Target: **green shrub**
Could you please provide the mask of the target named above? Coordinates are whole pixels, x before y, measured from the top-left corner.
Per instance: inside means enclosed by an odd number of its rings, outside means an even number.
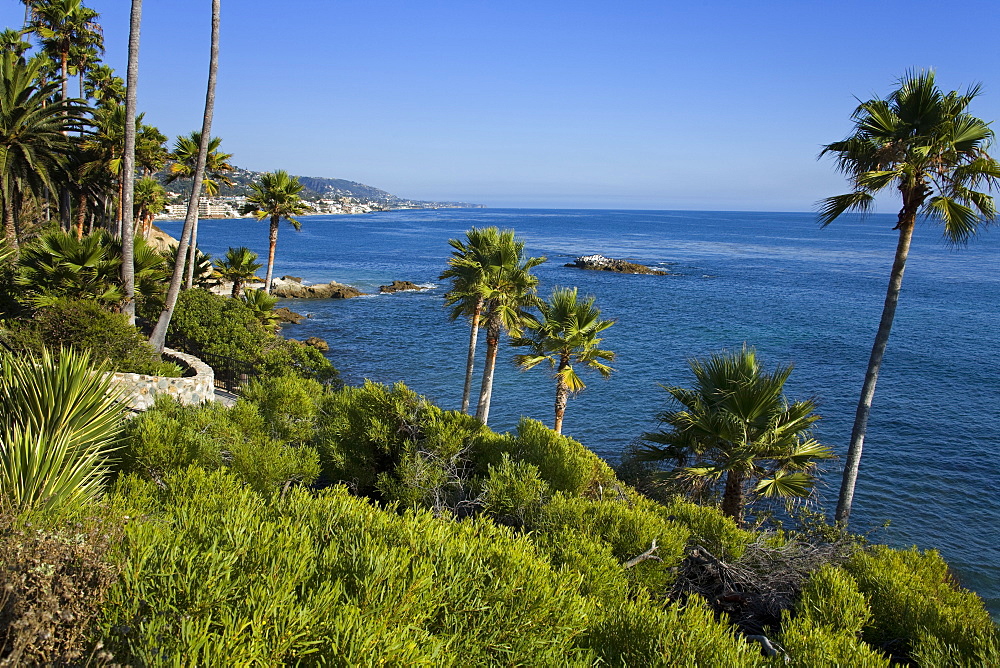
[[[400,515],[380,510],[337,487],[316,495],[300,488],[267,500],[249,491],[232,475],[193,469],[168,477],[159,493],[155,520],[130,524],[122,544],[123,574],[106,602],[102,631],[117,660],[138,665],[164,665],[182,661],[194,665],[275,665],[301,663],[345,665],[580,665],[583,654],[574,641],[587,622],[590,604],[576,593],[575,578],[553,572],[529,542],[485,521],[452,522],[421,512]]]
[[[595,454],[573,439],[559,434],[535,420],[522,417],[514,435],[486,434],[475,443],[475,454],[477,462],[483,472],[488,466],[498,464],[505,454],[515,460],[530,463],[538,468],[542,478],[554,490],[577,496],[589,493],[598,493],[599,487],[613,485],[616,479],[610,467]]]
[[[816,623],[813,619],[804,616],[793,618],[785,617],[780,641],[789,659],[775,659],[775,665],[793,668],[888,668],[891,664],[889,659],[865,643],[856,635],[838,630],[834,627]]]
[[[255,313],[241,300],[214,295],[206,290],[194,289],[182,292],[179,296],[168,332],[167,340],[169,345],[197,354],[201,352],[228,357],[252,364],[265,374],[270,376],[289,375],[316,379],[324,383],[339,384],[339,377],[333,365],[315,349],[302,343],[286,340],[268,330],[259,320]],[[149,318],[159,315],[150,313]]]
[[[759,649],[736,637],[725,623],[716,621],[711,610],[699,598],[691,598],[687,605],[670,604],[660,609],[642,600],[634,602],[626,601],[603,610],[581,639],[581,644],[590,649],[603,665],[629,667],[640,666],[673,667],[677,666],[698,667],[714,666],[732,668],[759,666],[763,663]]]
[[[319,474],[318,455],[313,448],[273,438],[267,422],[251,402],[239,402],[232,408],[213,403],[196,406],[181,406],[171,398],[159,398],[154,407],[133,419],[126,428],[126,447],[123,458],[123,471],[136,473],[147,479],[160,481],[170,474],[193,465],[213,469],[225,466],[240,474],[243,480],[259,491],[273,491],[294,483],[311,483]]]
[[[663,506],[662,512],[671,519],[687,527],[691,535],[690,542],[694,545],[701,545],[717,557],[726,561],[734,561],[740,558],[748,545],[759,537],[752,532],[740,529],[733,519],[723,515],[718,508],[702,506],[685,500],[681,497],[676,496]]]
[[[506,453],[498,466],[490,466],[488,475],[484,483],[484,508],[493,518],[502,523],[517,527],[523,526],[527,517],[537,514],[549,492],[549,487],[541,478],[537,467],[526,462],[513,462]]]
[[[561,527],[542,532],[535,532],[529,535],[541,554],[546,556],[554,569],[574,573],[580,580],[580,594],[596,598],[602,606],[612,605],[616,601],[624,601],[630,597],[633,588],[627,570],[623,568],[622,562],[614,556],[611,544],[598,537],[591,536],[574,527]]]
[[[264,421],[271,437],[287,443],[305,444],[311,442],[315,436],[320,410],[320,404],[325,392],[324,388],[317,380],[283,376],[252,381],[241,392],[241,401],[254,404]]]
[[[647,588],[655,596],[664,597],[675,578],[673,570],[683,558],[688,532],[682,525],[667,520],[651,506],[644,508],[617,501],[606,500],[601,501],[555,493],[550,502],[542,507],[536,518],[532,518],[527,527],[539,535],[570,528],[609,545],[614,556],[621,564],[646,552],[655,540],[658,547],[656,554],[662,561],[646,560],[627,570],[629,577],[636,585]]]
[[[842,568],[827,564],[812,573],[802,589],[796,608],[796,614],[818,626],[824,626],[853,635],[859,635],[871,619],[871,612],[866,597],[858,589],[856,581]]]
[[[15,324],[8,322],[7,344],[20,351],[38,354],[43,346],[55,354],[63,348],[89,352],[95,361],[107,360],[108,368],[116,371],[176,377],[181,375],[181,369],[174,363],[161,361],[140,332],[129,324],[124,314],[110,312],[95,301],[59,299],[36,311],[32,319]]]
[[[400,383],[391,388],[367,381],[362,387],[345,387],[325,397],[320,406],[321,416],[316,443],[321,456],[324,477],[330,481],[345,482],[359,493],[405,504],[435,496],[432,486],[453,478],[464,470],[469,441],[485,428],[473,417],[450,411],[443,411]]]
[[[857,582],[859,590],[868,597],[873,615],[872,623],[865,630],[865,639],[875,646],[891,646],[907,656],[914,657],[926,654],[939,657],[950,655],[960,656],[967,660],[996,653],[997,630],[981,599],[974,593],[957,586],[944,561],[936,551],[896,550],[883,546],[875,546],[855,554],[844,566]]]

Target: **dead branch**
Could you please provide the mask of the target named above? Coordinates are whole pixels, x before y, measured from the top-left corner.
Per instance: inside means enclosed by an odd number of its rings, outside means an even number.
[[[627,569],[631,568],[644,561],[649,560],[662,561],[662,559],[654,554],[658,548],[655,538],[653,539],[651,548],[645,552],[625,562],[623,568]]]

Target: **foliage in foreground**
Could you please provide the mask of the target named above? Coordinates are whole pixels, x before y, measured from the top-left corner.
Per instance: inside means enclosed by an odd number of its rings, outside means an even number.
[[[795,584],[794,604],[764,632],[776,655],[764,656],[761,646],[736,630],[734,613],[713,596],[675,595],[698,550],[709,550],[733,566],[752,560],[758,577],[768,577],[766,557],[787,550],[789,538],[746,531],[716,510],[673,497],[664,504],[639,496],[580,444],[527,420],[512,434],[495,434],[466,415],[440,410],[403,386],[332,389],[311,381],[288,377],[252,384],[237,407],[184,408],[164,401],[129,423],[122,474],[102,513],[133,518],[107,555],[120,575],[105,595],[93,584],[101,609],[98,635],[116,662],[149,666],[185,660],[200,664],[421,665],[887,666],[890,655],[932,666],[989,664],[995,657],[995,630],[979,598],[954,586],[937,555],[875,548],[823,562]],[[342,480],[352,470],[352,486],[307,487]],[[20,595],[28,601],[42,585],[36,579]],[[656,541],[655,559],[637,559]],[[92,586],[77,572],[78,587]]]
[[[103,491],[109,467],[109,457],[116,448],[125,410],[108,376],[92,368],[87,355],[64,350],[57,361],[45,350],[40,357],[14,355],[3,350],[0,354],[0,506],[9,506],[17,510],[44,509],[97,499]]]

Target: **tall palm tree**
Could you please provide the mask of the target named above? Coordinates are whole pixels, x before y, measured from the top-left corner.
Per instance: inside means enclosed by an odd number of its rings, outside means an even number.
[[[234,185],[226,173],[235,169],[229,161],[233,154],[220,152],[221,138],[211,137],[208,146],[208,152],[204,169],[203,188],[207,195],[214,196],[218,194],[220,185]],[[194,131],[188,137],[178,136],[175,142],[175,147],[170,156],[172,161],[167,174],[167,184],[181,178],[191,178],[195,170],[202,133]],[[191,289],[193,282],[193,259],[197,249],[198,218],[196,218],[192,228],[189,249],[186,288]]]
[[[256,273],[263,265],[257,261],[258,255],[246,247],[234,248],[230,247],[224,258],[215,262],[215,266],[219,275],[223,280],[232,281],[233,285],[231,294],[232,298],[241,298],[243,287],[247,281],[256,279]]]
[[[829,449],[810,438],[810,428],[819,417],[814,413],[815,405],[811,400],[788,403],[782,388],[793,368],[789,366],[767,374],[758,361],[754,349],[745,347],[741,351],[715,354],[704,360],[689,361],[696,382],[693,390],[669,385],[664,387],[680,408],[670,407],[656,416],[668,428],[642,435],[646,443],[639,452],[640,460],[672,462],[675,466],[673,474],[679,478],[711,489],[721,482],[723,486],[721,511],[740,522],[750,493],[788,497],[809,495],[814,481],[812,473],[817,459],[831,457]]]
[[[125,99],[125,82],[119,77],[115,75],[113,68],[106,65],[98,65],[85,72],[84,87],[84,95],[95,100],[100,105],[115,105],[122,104]]]
[[[878,375],[891,330],[915,222],[919,215],[942,224],[946,240],[960,246],[975,236],[978,227],[996,220],[994,198],[977,188],[995,188],[1000,178],[1000,164],[986,153],[994,137],[988,123],[967,113],[968,107],[981,90],[975,85],[963,93],[938,89],[933,71],[907,72],[887,98],[862,102],[853,113],[854,132],[843,140],[825,146],[820,156],[831,154],[852,185],[852,192],[823,199],[818,218],[824,227],[847,211],[867,212],[872,208],[875,194],[891,188],[899,192],[903,200],[894,229],[900,231],[882,313],[861,392],[846,461],[835,520],[846,523],[849,518],[865,435]]]
[[[259,182],[249,184],[252,192],[247,198],[248,205],[252,207],[254,216],[259,220],[270,218],[269,252],[265,282],[265,292],[270,295],[276,245],[280,220],[284,218],[298,231],[301,227],[301,223],[293,217],[307,212],[311,208],[298,197],[304,187],[299,182],[297,177],[293,177],[283,170],[277,170],[276,172],[263,174]]]
[[[135,325],[135,269],[133,256],[134,246],[134,236],[133,209],[136,155],[136,137],[138,62],[142,5],[142,0],[132,0],[130,20],[125,110],[126,117],[123,158],[123,179],[121,208],[123,217],[120,235],[122,242],[122,277],[124,296],[123,310],[130,324]]]
[[[24,39],[25,32],[13,29],[5,29],[0,34],[0,50],[13,52],[17,56],[22,57],[31,47],[31,43]]]
[[[607,379],[614,370],[604,362],[613,360],[616,353],[598,348],[602,340],[597,335],[614,324],[613,320],[601,320],[601,311],[595,305],[595,297],[589,296],[581,302],[578,298],[578,292],[575,288],[556,288],[548,301],[539,305],[540,318],[528,320],[525,325],[526,335],[514,340],[513,345],[529,347],[530,353],[515,356],[515,362],[524,369],[531,369],[543,362],[548,362],[555,371],[556,384],[554,430],[561,434],[565,411],[570,394],[578,393],[586,387],[574,367],[591,368]]]
[[[86,128],[87,110],[76,100],[51,100],[58,87],[57,83],[39,83],[38,77],[42,59],[34,58],[26,62],[11,52],[0,53],[0,196],[3,208],[4,237],[16,252],[19,246],[19,238],[17,212],[24,200],[41,198],[46,191],[53,191],[68,180],[68,156],[76,150],[77,139],[68,135],[70,131],[81,131]]]
[[[99,13],[85,6],[81,0],[39,0],[30,7],[31,17],[29,28],[40,37],[44,49],[59,65],[61,73],[61,95],[63,100],[68,99],[68,87],[71,50],[75,47],[92,46],[103,53],[103,36],[101,27],[97,20]]]
[[[208,155],[209,141],[214,110],[216,81],[218,68],[220,21],[220,0],[212,0],[212,22],[209,72],[205,107],[198,154],[192,181],[192,192],[185,221],[177,249],[177,257],[173,273],[161,313],[150,337],[150,343],[157,352],[162,352],[165,345],[166,335],[179,292],[193,227],[197,221],[199,197]]]
[[[468,413],[474,369],[475,354],[483,309],[485,303],[484,288],[485,270],[488,265],[491,251],[499,243],[500,233],[498,227],[477,228],[473,227],[466,234],[466,241],[451,238],[448,242],[454,249],[448,262],[449,266],[440,276],[441,280],[452,279],[452,287],[446,295],[446,305],[451,307],[450,317],[454,320],[464,316],[470,319],[470,337],[466,365],[466,370],[461,409],[462,413]]]
[[[529,315],[526,309],[538,306],[541,302],[537,295],[538,278],[531,274],[531,270],[545,261],[545,257],[524,257],[524,242],[516,238],[513,230],[504,230],[500,234],[496,245],[490,250],[485,268],[482,287],[486,333],[486,356],[476,416],[482,424],[488,424],[495,368],[501,333],[506,330],[511,336],[518,336]]]

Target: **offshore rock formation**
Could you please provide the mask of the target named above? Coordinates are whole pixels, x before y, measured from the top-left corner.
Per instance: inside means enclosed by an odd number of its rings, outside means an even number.
[[[272,282],[272,295],[279,298],[312,299],[340,299],[356,297],[365,294],[354,287],[334,282],[328,284],[302,285],[300,277],[284,276]]]
[[[666,271],[654,269],[622,259],[618,259],[608,258],[598,254],[588,256],[578,257],[574,263],[569,263],[563,266],[593,270],[608,271],[618,273],[660,275],[669,275]]]
[[[394,293],[404,291],[417,291],[429,289],[429,288],[415,284],[409,281],[401,281],[395,280],[389,285],[383,285],[379,287],[380,293]]]

